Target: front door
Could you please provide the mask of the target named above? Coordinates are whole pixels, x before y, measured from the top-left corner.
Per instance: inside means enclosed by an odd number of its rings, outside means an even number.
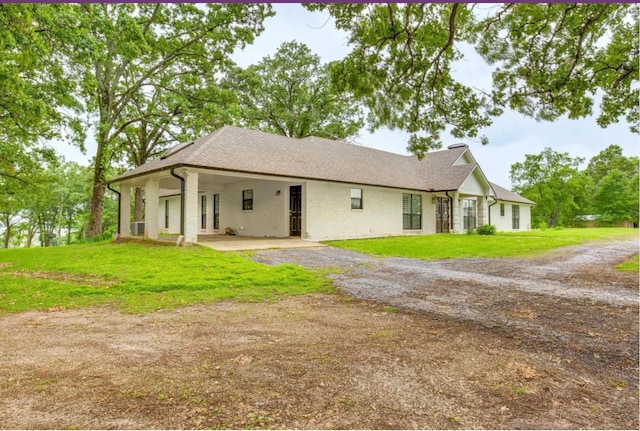
[[[302,222],[302,190],[301,186],[290,186],[290,220],[289,218],[290,225],[290,236],[301,236]]]
[[[449,199],[445,197],[436,197],[436,233],[449,233],[449,210],[450,206],[449,203]]]

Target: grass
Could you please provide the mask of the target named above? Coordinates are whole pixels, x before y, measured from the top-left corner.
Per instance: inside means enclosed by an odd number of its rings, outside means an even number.
[[[141,313],[204,302],[212,302],[229,299],[256,301],[275,299],[282,296],[332,291],[332,284],[321,272],[308,270],[295,265],[269,266],[254,262],[234,254],[218,252],[204,247],[179,247],[148,242],[130,243],[102,242],[51,248],[14,249],[0,250],[0,314],[30,310],[62,309],[104,305],[113,305],[127,312]]]
[[[614,267],[618,270],[625,272],[633,272],[637,273],[640,272],[640,255],[635,255],[634,257]]]
[[[587,228],[583,229],[560,229],[534,230],[529,232],[509,233],[499,233],[495,235],[450,235],[446,234],[432,235],[391,237],[356,240],[332,241],[326,243],[332,246],[362,252],[378,256],[392,256],[425,259],[517,257],[531,257],[560,247],[580,244],[590,241],[617,238],[638,238],[638,230],[618,228]]]

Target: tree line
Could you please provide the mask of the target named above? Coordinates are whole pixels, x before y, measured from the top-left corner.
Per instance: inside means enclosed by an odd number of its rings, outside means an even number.
[[[305,46],[292,40],[254,65],[241,69],[230,60],[233,52],[253,42],[264,30],[264,21],[275,13],[270,4],[0,4],[0,165],[0,212],[8,214],[27,200],[18,195],[32,189],[48,189],[66,168],[50,149],[51,139],[64,140],[84,149],[89,134],[97,144],[90,169],[83,237],[97,237],[112,229],[105,212],[112,203],[105,196],[108,179],[125,169],[145,163],[173,144],[187,140],[228,123],[296,137],[315,135],[336,139],[352,139],[362,127],[404,130],[410,134],[408,149],[419,156],[442,145],[444,131],[458,138],[478,138],[484,143],[489,142],[480,132],[507,108],[541,120],[552,120],[564,115],[575,119],[592,115],[597,94],[601,100],[596,121],[603,127],[623,119],[638,133],[638,9],[629,4],[506,4],[488,7],[471,4],[306,4],[308,10],[324,10],[334,18],[337,27],[348,32],[351,51],[344,59],[325,64]],[[462,48],[471,46],[494,70],[491,89],[475,88],[456,81],[451,73],[456,61],[464,59]],[[142,214],[142,195],[136,191],[135,214]],[[50,226],[43,221],[39,227],[51,237]]]
[[[511,165],[510,176],[515,191],[538,204],[532,208],[532,227],[573,226],[581,217],[588,216],[600,226],[610,226],[626,221],[638,226],[640,205],[639,196],[639,174],[640,164],[637,156],[625,156],[618,145],[610,145],[595,156],[591,158],[584,169],[580,168],[585,159],[558,152],[548,147],[539,154],[530,154],[525,156],[525,161]]]

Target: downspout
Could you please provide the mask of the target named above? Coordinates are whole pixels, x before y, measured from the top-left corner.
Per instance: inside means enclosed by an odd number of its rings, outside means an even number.
[[[488,224],[491,225],[491,207],[499,202],[498,201],[498,200],[494,198],[494,202],[488,206]],[[488,200],[488,197],[487,198]]]
[[[448,197],[449,201],[449,233],[452,233],[453,227],[453,199],[450,195],[449,197],[448,191],[445,191],[445,195]]]
[[[107,188],[112,191],[118,195],[118,200],[117,221],[117,234],[116,239],[118,239],[121,233],[121,193],[118,191],[112,188],[110,183],[107,183]]]
[[[185,178],[180,176],[175,173],[175,168],[171,168],[170,173],[172,176],[180,180],[181,184],[181,190],[180,213],[180,234],[182,238],[184,238],[185,230],[185,219],[184,215],[185,207]]]

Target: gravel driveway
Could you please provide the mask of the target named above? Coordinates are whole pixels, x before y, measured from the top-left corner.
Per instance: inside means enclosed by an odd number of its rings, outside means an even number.
[[[271,264],[294,263],[309,268],[339,268],[333,278],[338,289],[357,298],[379,302],[407,311],[442,315],[501,332],[519,342],[542,343],[547,348],[563,350],[572,349],[585,350],[590,359],[601,360],[603,356],[630,361],[630,367],[636,367],[638,340],[629,328],[637,326],[638,302],[638,274],[614,271],[612,266],[638,253],[638,240],[602,242],[561,248],[534,259],[470,259],[424,260],[401,258],[380,258],[331,247],[312,249],[268,250],[255,252],[255,261]]]

